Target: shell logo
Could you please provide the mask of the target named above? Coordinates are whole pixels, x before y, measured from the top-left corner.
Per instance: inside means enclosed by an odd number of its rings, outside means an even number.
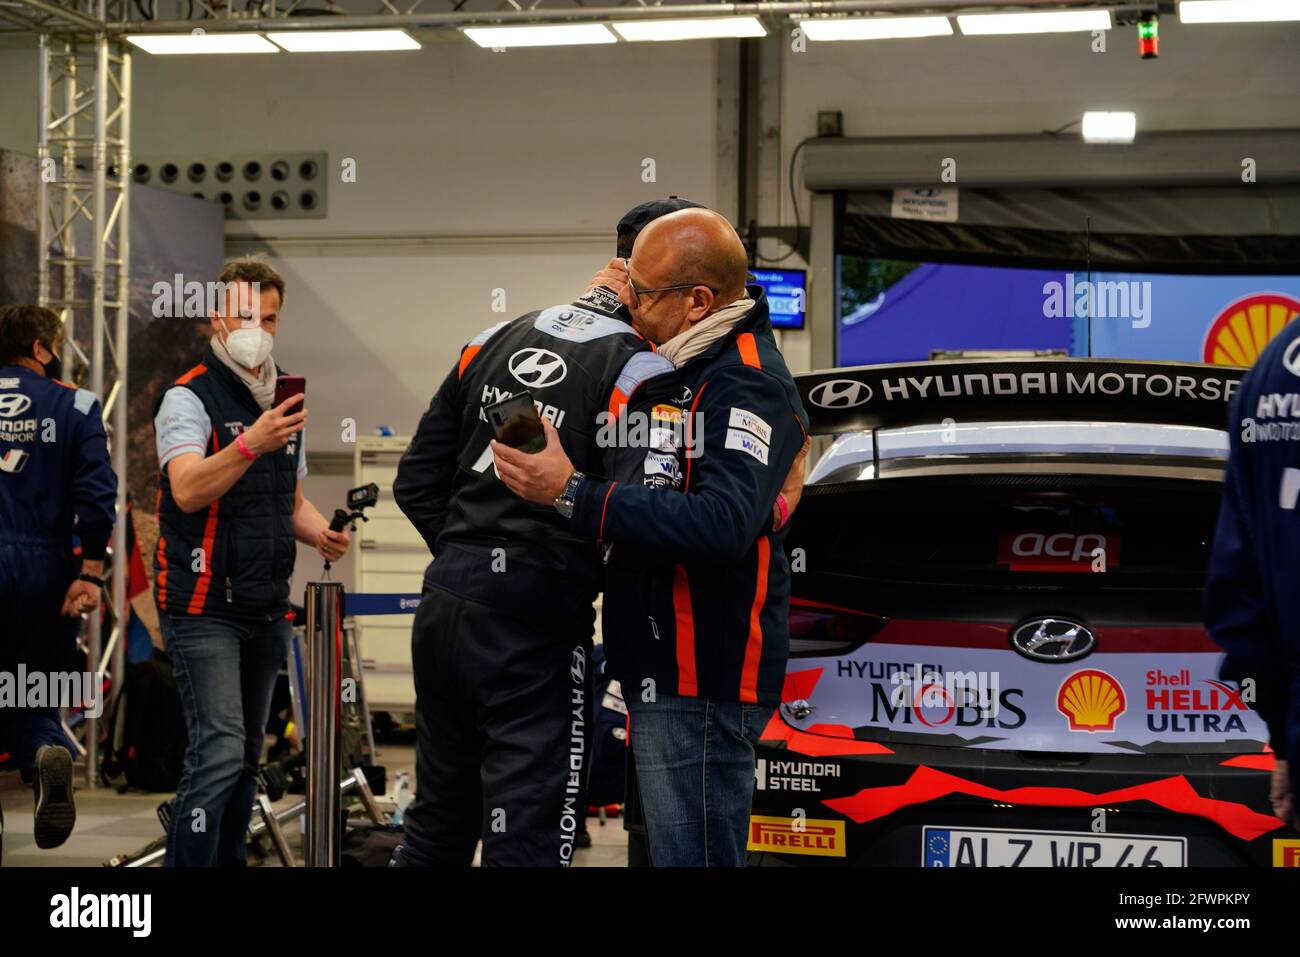
[[[1270,341],[1290,322],[1300,314],[1300,300],[1280,293],[1259,293],[1237,300],[1224,308],[1208,329],[1203,348],[1203,362],[1219,365],[1251,366]]]
[[[1094,669],[1086,669],[1073,673],[1062,684],[1058,693],[1057,708],[1068,718],[1070,731],[1114,731],[1116,719],[1126,711],[1126,701],[1123,689],[1117,680],[1105,672]]]

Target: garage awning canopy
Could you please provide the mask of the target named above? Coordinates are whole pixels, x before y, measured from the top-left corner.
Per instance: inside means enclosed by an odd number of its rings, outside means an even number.
[[[1084,144],[1079,137],[1050,135],[953,138],[821,139],[808,143],[803,176],[809,190],[839,193],[836,244],[840,254],[909,260],[1006,264],[1059,269],[1091,268],[1120,271],[1280,273],[1300,272],[1300,129],[1149,134],[1130,145]],[[957,188],[956,222],[897,218],[890,213],[896,190],[918,187]]]

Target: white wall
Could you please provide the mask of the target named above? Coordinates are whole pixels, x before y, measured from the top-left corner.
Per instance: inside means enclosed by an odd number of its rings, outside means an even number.
[[[409,432],[465,341],[486,325],[579,294],[587,279],[613,252],[613,224],[629,206],[672,192],[712,201],[714,106],[712,46],[705,44],[662,50],[521,50],[498,54],[461,43],[437,43],[417,52],[385,55],[265,56],[212,61],[135,56],[135,151],[142,155],[176,149],[178,136],[197,152],[226,146],[327,150],[334,168],[327,219],[229,224],[229,233],[297,237],[366,235],[367,243],[320,251],[296,242],[270,244],[290,284],[280,361],[308,376],[313,425],[309,449],[341,451],[335,426],[342,417],[354,417],[365,432],[382,423]],[[522,231],[595,235],[598,242],[521,245],[492,238]],[[464,244],[383,243],[383,237],[451,234],[475,234]],[[629,90],[616,78],[656,68],[654,87]],[[357,182],[342,183],[337,171],[344,157],[356,160]],[[643,183],[641,162],[654,158],[658,182]],[[496,289],[505,290],[505,314],[492,311]]]

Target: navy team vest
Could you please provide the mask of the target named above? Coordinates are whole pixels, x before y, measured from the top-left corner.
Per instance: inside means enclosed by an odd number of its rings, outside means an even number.
[[[296,435],[281,449],[261,455],[222,497],[196,512],[184,514],[173,499],[166,469],[160,472],[158,506],[160,537],[154,560],[155,599],[159,608],[170,614],[205,614],[248,619],[274,619],[289,611],[289,593],[296,553],[293,519],[297,481],[298,439]],[[263,414],[247,386],[208,349],[202,362],[175,381],[174,385],[191,390],[202,402],[212,425],[206,454],[217,454]]]

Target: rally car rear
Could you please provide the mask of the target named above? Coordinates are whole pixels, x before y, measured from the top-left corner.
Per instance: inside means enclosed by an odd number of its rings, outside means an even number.
[[[782,701],[759,746],[749,844],[752,863],[953,866],[1212,866],[1300,864],[1300,838],[1272,816],[1267,791],[1273,758],[1249,691],[1218,679],[1220,654],[1201,625],[1201,598],[1226,452],[1226,403],[1242,370],[1203,366],[1062,359],[869,367],[804,376],[799,383],[816,432],[840,434],[811,476],[787,544],[793,572],[790,658]]]

